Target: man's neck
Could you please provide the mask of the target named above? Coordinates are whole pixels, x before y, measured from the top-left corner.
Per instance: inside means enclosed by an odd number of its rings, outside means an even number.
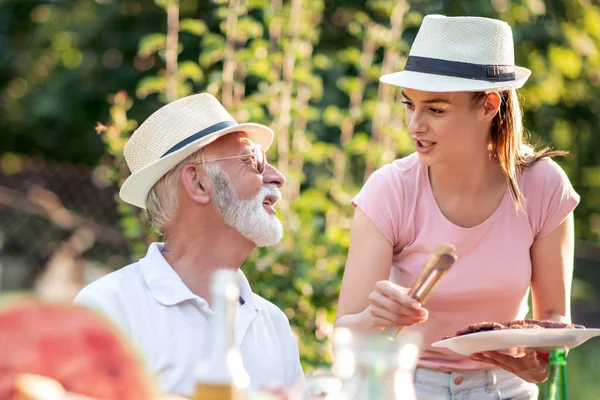
[[[192,292],[210,303],[211,299],[210,291],[212,275],[215,270],[225,268],[238,270],[251,252],[255,245],[230,228],[221,229],[212,231],[197,228],[192,231],[175,230],[169,233],[165,238],[164,250],[162,255],[173,269]]]

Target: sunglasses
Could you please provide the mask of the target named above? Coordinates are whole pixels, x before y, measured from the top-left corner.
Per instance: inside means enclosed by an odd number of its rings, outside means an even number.
[[[264,149],[260,145],[256,144],[254,147],[253,152],[251,153],[235,156],[219,158],[214,159],[200,162],[196,162],[195,164],[200,164],[233,159],[238,159],[242,158],[249,157],[253,158],[257,172],[261,174],[264,172],[266,160]]]

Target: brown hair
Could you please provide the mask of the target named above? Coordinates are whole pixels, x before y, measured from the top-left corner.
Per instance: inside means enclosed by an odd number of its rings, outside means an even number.
[[[504,174],[512,197],[517,209],[524,211],[524,204],[525,200],[518,186],[518,178],[521,171],[544,157],[565,156],[567,152],[553,150],[547,147],[537,151],[528,141],[522,125],[522,114],[516,90],[511,89],[504,91],[498,92],[501,102],[499,109],[492,122],[490,133],[490,149],[493,155],[498,162]],[[477,92],[474,97],[474,101],[478,104],[483,104],[489,92]]]

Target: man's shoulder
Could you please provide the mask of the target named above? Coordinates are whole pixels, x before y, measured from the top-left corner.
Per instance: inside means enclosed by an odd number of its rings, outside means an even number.
[[[104,299],[106,300],[112,297],[125,295],[135,289],[136,286],[143,283],[143,278],[139,266],[139,262],[135,262],[110,273],[98,279],[84,287],[75,298],[75,303],[82,302],[87,299],[93,298]]]
[[[95,310],[106,316],[122,328],[125,332],[129,332],[130,326],[130,318],[132,306],[130,303],[132,299],[140,299],[139,292],[139,288],[143,288],[143,277],[139,268],[139,263],[136,262],[106,275],[91,283],[81,290],[73,301],[73,304]]]
[[[289,326],[289,321],[286,315],[277,305],[255,293],[252,293],[253,300],[257,307],[267,313],[269,317],[273,323],[278,324],[284,323],[285,325]]]

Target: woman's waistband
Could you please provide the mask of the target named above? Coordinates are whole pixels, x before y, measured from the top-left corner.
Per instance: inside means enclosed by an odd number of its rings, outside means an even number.
[[[492,391],[500,382],[512,379],[519,378],[505,370],[497,368],[488,370],[468,371],[461,372],[461,371],[448,372],[440,371],[428,368],[419,367],[415,369],[414,380],[417,383],[448,389],[450,392],[468,390],[485,387]]]

